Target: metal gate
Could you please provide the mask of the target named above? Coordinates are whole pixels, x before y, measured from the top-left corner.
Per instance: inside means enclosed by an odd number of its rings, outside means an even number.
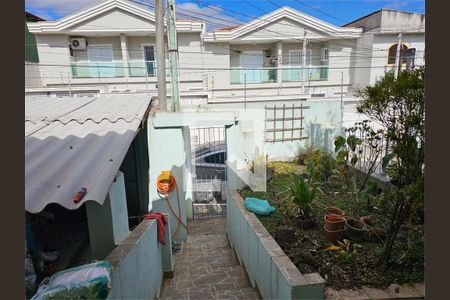
[[[193,171],[192,175],[193,193],[193,219],[197,219],[224,216],[226,215],[226,196],[225,192],[226,178],[226,166],[225,162],[227,158],[225,128],[223,127],[204,127],[200,128],[190,128],[191,143],[192,163]]]

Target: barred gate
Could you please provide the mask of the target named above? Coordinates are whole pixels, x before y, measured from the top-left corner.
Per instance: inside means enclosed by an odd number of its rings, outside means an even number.
[[[193,191],[193,202],[192,206],[193,214],[193,219],[217,217],[226,215],[226,196],[225,192],[226,180],[226,166],[225,162],[227,158],[226,145],[225,127],[204,127],[200,128],[190,128],[192,161],[193,173],[192,177]]]

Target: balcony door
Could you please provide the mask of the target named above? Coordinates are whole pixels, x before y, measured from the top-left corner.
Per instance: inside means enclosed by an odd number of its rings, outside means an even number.
[[[240,76],[240,83],[244,83],[245,80],[248,83],[258,83],[262,82],[263,52],[262,50],[260,51],[242,51],[240,55],[240,65],[241,69]]]
[[[113,50],[111,44],[100,44],[98,45],[89,45],[87,50],[88,54],[90,68],[90,73],[91,77],[114,77],[116,74],[114,66],[113,57]]]
[[[311,66],[311,60],[312,50],[307,48],[306,53],[306,64],[305,68],[302,68],[303,60],[303,50],[290,50],[289,53],[289,64],[290,68],[289,77],[288,81],[298,81],[302,80],[302,76],[301,74],[303,69],[303,73],[306,79],[308,78],[308,70],[307,68]]]
[[[146,69],[148,76],[155,76],[156,74],[155,52],[154,46],[152,45],[143,45],[144,59]]]

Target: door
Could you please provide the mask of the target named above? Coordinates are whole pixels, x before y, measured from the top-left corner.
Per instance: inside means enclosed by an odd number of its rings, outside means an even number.
[[[306,53],[306,65],[304,68],[302,67],[303,61],[303,50],[290,50],[289,53],[289,63],[291,70],[290,69],[289,80],[292,81],[298,81],[302,80],[302,70],[306,79],[308,78],[308,74],[309,72],[308,67],[312,66],[311,65],[311,58],[312,50],[307,48]]]
[[[88,56],[90,64],[90,73],[91,77],[113,77],[116,75],[113,60],[113,52],[112,45],[88,45]]]
[[[263,59],[263,51],[242,51],[240,58],[240,65],[241,69],[240,76],[240,82],[243,83],[246,81],[248,83],[258,83],[262,82],[262,78],[261,73],[262,75]]]
[[[155,50],[153,45],[145,45],[143,46],[144,54],[144,59],[147,72],[148,76],[155,76],[156,74],[155,54],[154,50]]]

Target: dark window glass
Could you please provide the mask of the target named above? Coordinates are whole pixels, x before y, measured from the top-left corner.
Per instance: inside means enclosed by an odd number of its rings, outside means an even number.
[[[389,48],[388,55],[388,64],[395,64],[396,59],[397,49],[398,44],[394,44]],[[405,45],[403,45],[401,46],[401,50],[402,64],[403,64],[407,63],[408,49],[409,48]]]

